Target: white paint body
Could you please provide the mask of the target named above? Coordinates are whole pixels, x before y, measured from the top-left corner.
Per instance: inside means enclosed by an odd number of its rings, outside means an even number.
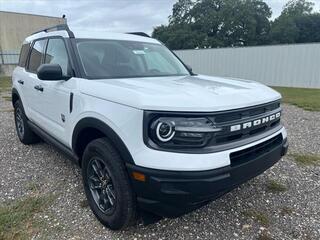
[[[114,130],[126,145],[136,165],[149,168],[167,170],[189,171],[210,170],[230,165],[230,153],[253,146],[267,140],[280,133],[286,138],[287,134],[284,128],[273,134],[256,142],[232,149],[215,153],[201,154],[194,154],[178,153],[154,150],[146,146],[143,140],[143,110],[151,110],[181,112],[211,112],[235,109],[257,105],[277,100],[281,98],[280,94],[261,84],[251,81],[204,76],[163,77],[93,80],[73,77],[67,81],[44,81],[37,78],[36,74],[27,72],[22,67],[17,67],[13,74],[13,87],[17,89],[21,97],[27,117],[32,121],[62,143],[71,148],[72,144],[72,136],[74,128],[79,121],[86,117],[92,117],[102,121]],[[87,33],[91,38],[116,39],[151,42],[161,44],[154,39],[126,34],[105,35],[101,34]],[[57,35],[67,37],[65,31],[58,31],[53,33],[40,33],[26,39],[26,41],[31,41],[40,37]],[[69,94],[71,90],[74,94],[74,107],[72,113],[69,113]],[[32,88],[40,83],[45,89],[44,93],[37,91]],[[21,85],[16,81],[24,79],[25,84]],[[61,122],[61,114],[65,115],[65,122]],[[78,33],[82,37],[86,37],[82,33]]]

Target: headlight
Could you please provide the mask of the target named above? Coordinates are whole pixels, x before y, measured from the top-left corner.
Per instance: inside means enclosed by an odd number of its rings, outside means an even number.
[[[163,121],[159,121],[156,123],[156,127],[155,131],[157,139],[161,141],[162,142],[167,142],[171,140],[174,137],[175,133],[175,122],[171,121],[161,120]]]
[[[165,147],[179,148],[184,147],[203,147],[209,142],[212,137],[214,132],[220,131],[220,129],[214,127],[214,124],[207,118],[194,118],[172,117],[161,117],[152,121],[149,126],[149,136],[153,142],[160,146]]]

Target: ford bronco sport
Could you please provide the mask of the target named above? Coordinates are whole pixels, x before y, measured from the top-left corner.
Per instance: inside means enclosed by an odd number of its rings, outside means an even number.
[[[193,210],[226,193],[242,183],[260,174],[273,165],[285,154],[288,146],[286,131],[280,121],[281,113],[280,94],[261,84],[251,81],[197,75],[160,42],[141,33],[114,34],[102,32],[72,32],[67,25],[59,25],[35,33],[25,39],[20,55],[19,64],[14,71],[12,97],[17,135],[22,143],[29,144],[36,143],[40,138],[54,145],[66,154],[81,167],[85,193],[92,211],[103,224],[112,229],[120,229],[134,222],[138,212],[149,216],[176,217]]]

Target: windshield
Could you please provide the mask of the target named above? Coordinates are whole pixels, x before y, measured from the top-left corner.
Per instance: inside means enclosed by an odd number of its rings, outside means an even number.
[[[163,45],[150,43],[114,40],[107,40],[77,39],[77,47],[83,68],[88,78],[119,78],[142,77],[171,76],[189,75],[189,73],[182,63],[178,60],[176,56],[165,47]]]

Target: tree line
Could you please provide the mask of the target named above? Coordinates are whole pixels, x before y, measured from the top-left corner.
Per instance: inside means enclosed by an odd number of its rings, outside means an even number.
[[[175,50],[180,49],[211,48],[243,46],[250,46],[274,44],[307,43],[314,42],[320,42],[320,13],[314,11],[314,3],[307,0],[290,0],[285,4],[279,17],[271,21],[272,12],[267,3],[262,0],[178,0],[173,6],[172,13],[169,17],[169,24],[155,27],[152,36],[163,42],[170,48]]]

